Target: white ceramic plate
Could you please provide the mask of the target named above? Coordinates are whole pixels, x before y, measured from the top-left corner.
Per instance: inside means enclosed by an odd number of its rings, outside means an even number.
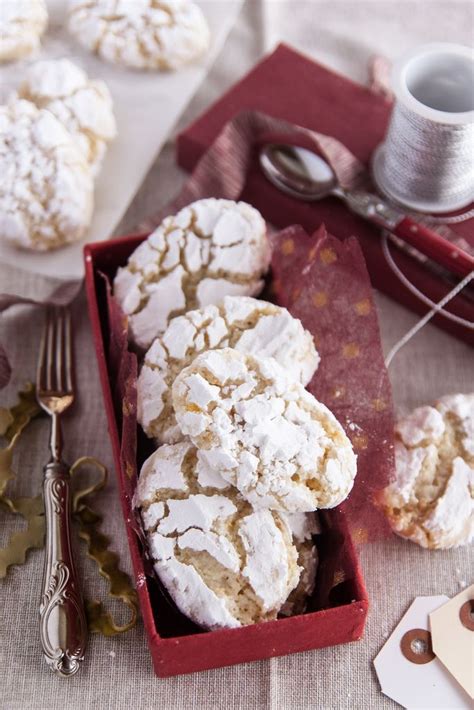
[[[24,61],[2,66],[0,70],[0,100],[4,101],[10,92],[17,87],[26,66],[36,59],[68,57],[82,67],[90,77],[104,79],[112,93],[119,137],[109,147],[102,170],[96,182],[94,216],[85,240],[51,253],[34,253],[18,250],[0,240],[0,261],[34,273],[66,280],[80,280],[84,274],[82,252],[84,243],[107,239],[121,219],[170,132],[208,72],[236,19],[243,0],[198,0],[210,24],[212,39],[211,49],[199,63],[173,73],[142,72],[116,67],[99,59],[81,48],[66,29],[66,1],[49,0],[48,5],[50,19],[39,56]]]

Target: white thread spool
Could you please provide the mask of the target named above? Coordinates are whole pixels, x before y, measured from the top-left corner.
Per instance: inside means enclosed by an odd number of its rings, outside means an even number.
[[[474,51],[466,47],[448,43],[434,43],[417,48],[395,64],[392,74],[392,86],[396,99],[385,141],[376,150],[373,161],[374,178],[380,190],[396,202],[420,212],[437,213],[449,212],[466,207],[474,200]]]

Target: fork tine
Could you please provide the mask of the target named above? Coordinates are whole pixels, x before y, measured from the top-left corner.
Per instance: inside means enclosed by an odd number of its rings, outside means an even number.
[[[48,332],[48,319],[49,317],[47,309],[45,316],[45,320],[43,328],[40,346],[40,351],[38,359],[36,378],[36,386],[37,392],[41,391],[44,387],[44,378],[46,363],[47,336]]]
[[[40,346],[36,380],[38,393],[45,392],[53,393],[57,395],[74,393],[73,351],[73,337],[70,310],[66,307],[49,307],[46,312],[45,323]]]
[[[56,375],[56,390],[62,393],[65,389],[65,385],[63,377],[64,373],[64,314],[64,308],[58,308],[55,312],[55,323],[56,327],[55,338],[55,353]]]
[[[72,393],[74,384],[73,357],[73,341],[72,334],[71,313],[68,307],[65,310],[65,353],[66,375],[66,383],[67,391]]]
[[[48,391],[52,391],[54,386],[53,380],[54,366],[55,332],[55,315],[54,308],[48,308],[47,323],[47,337],[46,360],[46,388]]]

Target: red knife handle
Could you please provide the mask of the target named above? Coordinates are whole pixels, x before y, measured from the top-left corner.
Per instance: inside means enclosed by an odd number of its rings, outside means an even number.
[[[405,217],[404,219],[391,229],[394,234],[446,268],[462,277],[464,277],[474,270],[474,258],[464,250],[422,224],[416,222],[409,217]]]

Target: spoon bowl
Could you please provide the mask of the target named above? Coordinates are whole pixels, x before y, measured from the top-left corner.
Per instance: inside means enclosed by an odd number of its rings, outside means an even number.
[[[303,148],[289,145],[267,144],[261,150],[259,157],[261,168],[269,181],[284,192],[292,196],[305,201],[312,201],[321,199],[330,195],[339,194],[340,190],[337,179],[331,167],[321,156]]]

